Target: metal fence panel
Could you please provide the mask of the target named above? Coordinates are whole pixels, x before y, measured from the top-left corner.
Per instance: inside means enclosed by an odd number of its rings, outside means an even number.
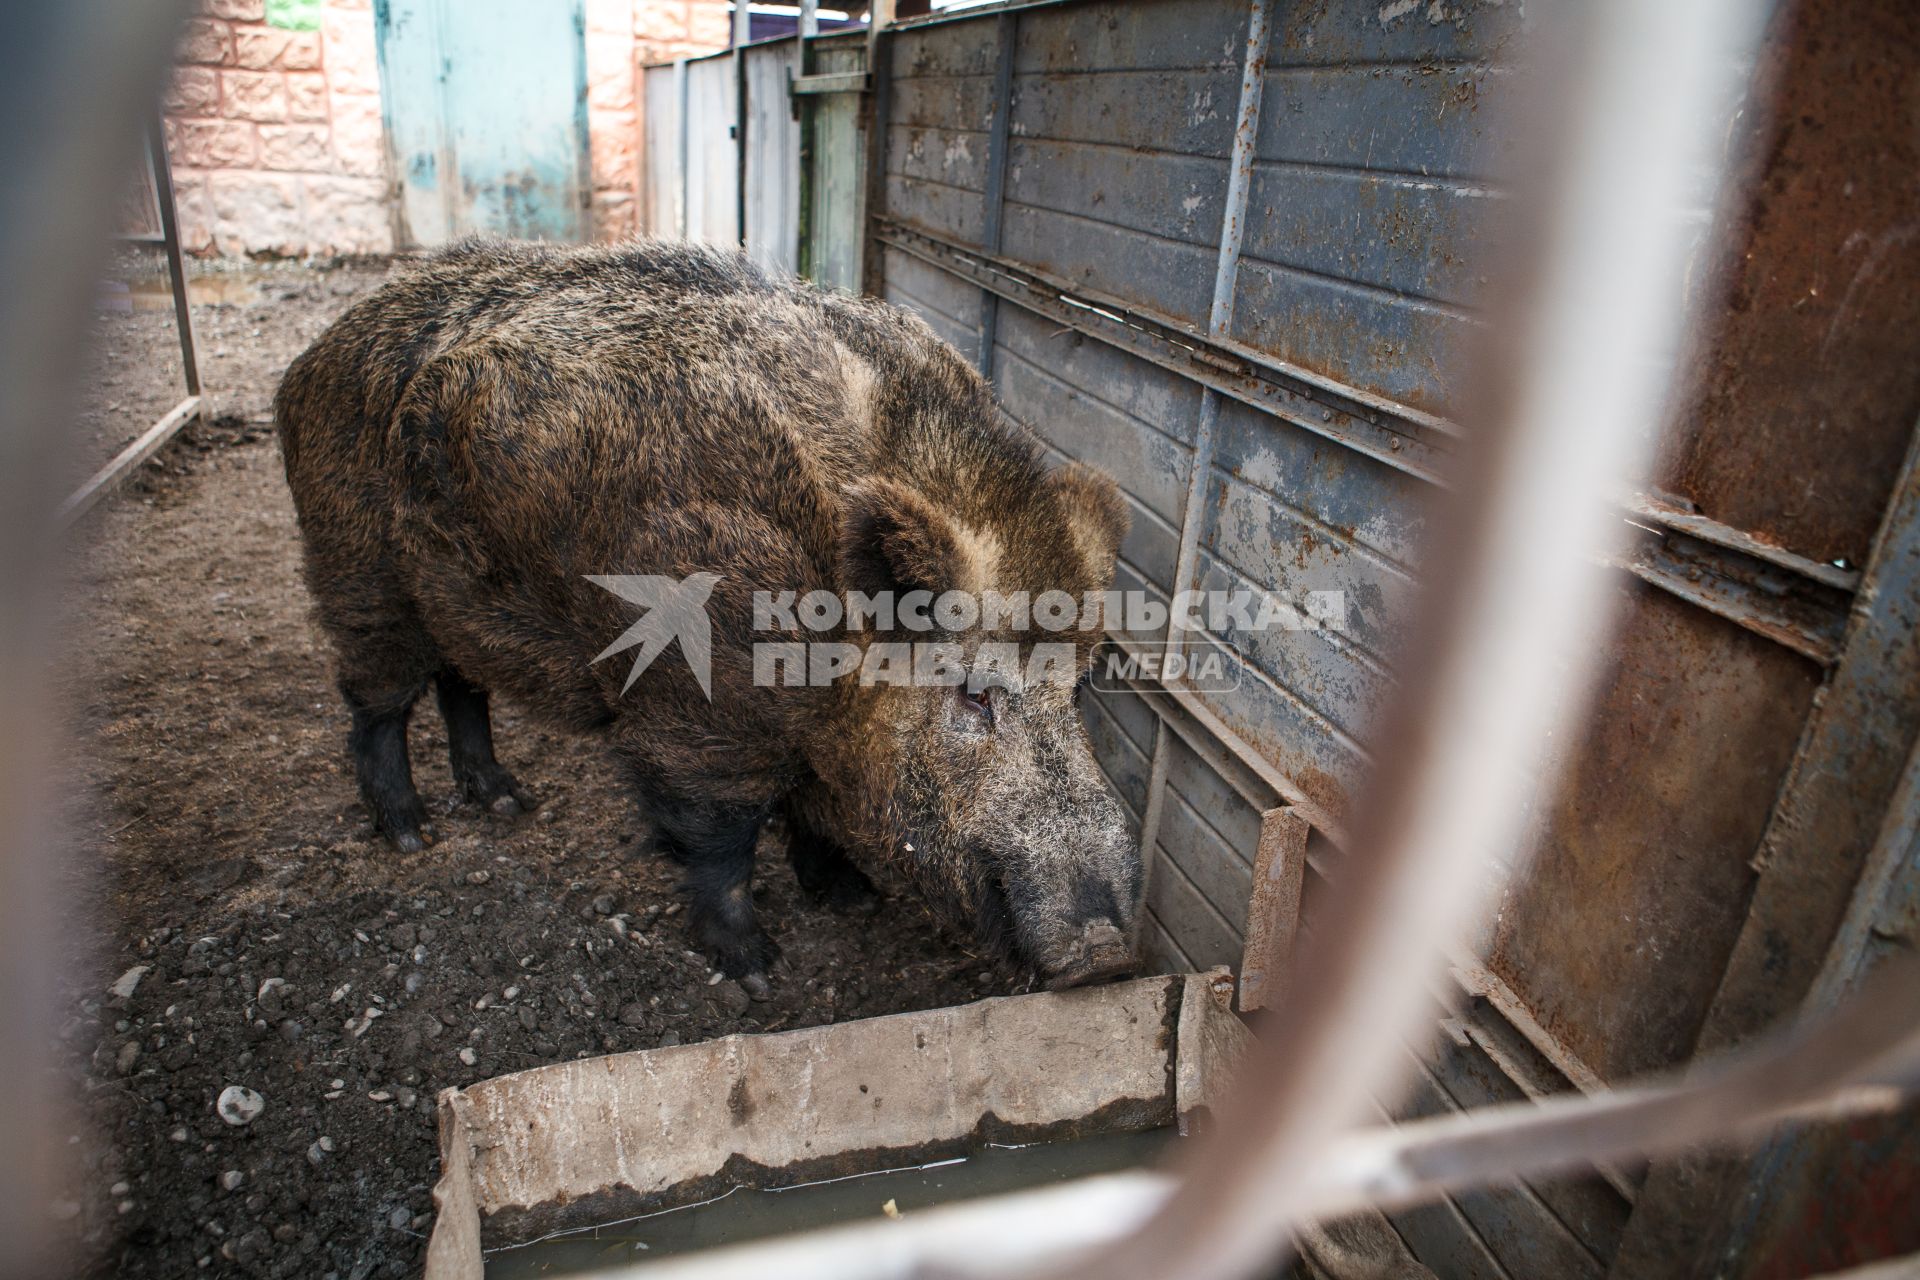
[[[800,176],[800,126],[787,94],[788,77],[800,74],[798,37],[755,44],[744,49],[747,107],[745,169],[750,198],[746,202],[745,245],[750,255],[765,267],[789,274],[798,268]]]
[[[685,235],[682,219],[684,194],[681,149],[683,67],[674,63],[646,67],[643,71],[644,117],[645,230],[653,236],[674,237]]]
[[[732,53],[687,61],[686,66],[685,166],[686,212],[685,237],[718,245],[737,245],[740,241],[738,194],[739,188],[739,157],[733,133],[736,116],[736,96]]]

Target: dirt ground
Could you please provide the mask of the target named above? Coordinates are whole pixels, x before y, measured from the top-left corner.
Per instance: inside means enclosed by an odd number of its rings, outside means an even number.
[[[431,1218],[436,1091],[556,1060],[950,1004],[1022,987],[1025,980],[939,933],[910,894],[892,882],[878,917],[849,921],[804,899],[786,866],[778,828],[763,834],[757,900],[785,955],[768,1001],[756,1002],[687,947],[672,869],[651,854],[648,828],[596,743],[550,732],[496,705],[501,757],[542,801],[536,814],[511,822],[457,803],[438,714],[424,702],[412,731],[416,775],[442,838],[422,855],[403,857],[373,838],[344,753],[346,720],[298,573],[297,535],[268,418],[272,391],[283,365],[347,305],[386,276],[384,263],[330,269],[273,268],[196,313],[214,422],[192,427],[82,527],[63,684],[74,710],[69,901],[81,904],[57,1046],[76,1111],[70,1192],[48,1206],[85,1275],[399,1276],[418,1270]],[[83,476],[180,396],[169,314],[104,313],[76,471]],[[231,1085],[257,1092],[263,1104],[248,1124],[224,1121],[215,1100]]]

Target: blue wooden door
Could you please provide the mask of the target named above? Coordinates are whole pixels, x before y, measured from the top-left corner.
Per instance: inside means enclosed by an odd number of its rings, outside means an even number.
[[[403,241],[429,247],[475,231],[516,238],[579,241],[588,237],[590,193],[582,0],[374,0],[384,111],[393,170],[399,176]]]

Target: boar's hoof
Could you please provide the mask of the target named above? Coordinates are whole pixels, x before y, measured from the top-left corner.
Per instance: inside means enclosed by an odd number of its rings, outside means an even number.
[[[503,794],[493,799],[487,806],[492,813],[504,817],[515,817],[524,814],[527,810],[516,797],[510,794]]]
[[[415,854],[423,851],[435,842],[435,835],[431,825],[422,824],[417,827],[405,828],[388,833],[388,839],[399,852],[406,854]]]
[[[697,919],[694,932],[712,956],[713,967],[751,991],[750,980],[757,977],[764,984],[766,974],[780,955],[778,944],[756,925],[751,930],[724,936],[711,927],[703,929]]]
[[[765,1001],[769,999],[771,994],[768,982],[764,975],[756,972],[747,974],[739,980],[739,984],[749,995],[755,1001]]]
[[[1048,969],[1046,985],[1050,991],[1110,981],[1128,976],[1134,969],[1133,957],[1123,934],[1110,922],[1100,920],[1088,924],[1079,937]]]

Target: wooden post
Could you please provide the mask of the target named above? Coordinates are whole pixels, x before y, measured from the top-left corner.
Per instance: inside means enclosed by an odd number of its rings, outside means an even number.
[[[1291,808],[1281,807],[1263,811],[1245,932],[1245,945],[1240,969],[1239,1008],[1242,1013],[1275,1005],[1286,989],[1289,966],[1299,922],[1309,822]]]

